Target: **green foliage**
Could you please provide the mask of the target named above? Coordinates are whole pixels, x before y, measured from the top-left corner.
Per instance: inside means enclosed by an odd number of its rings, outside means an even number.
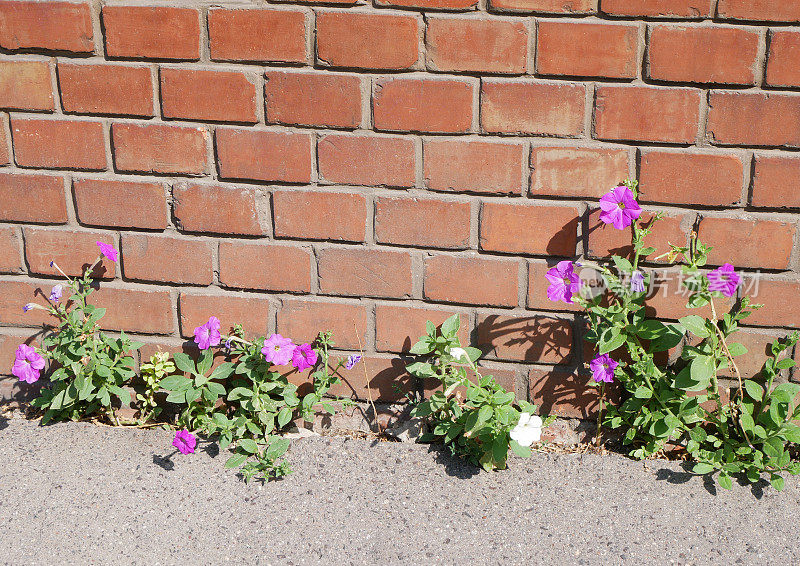
[[[170,355],[165,352],[158,352],[150,358],[149,363],[143,363],[140,368],[142,380],[145,386],[144,391],[136,395],[139,407],[139,420],[140,424],[146,423],[150,420],[154,420],[160,415],[162,408],[158,406],[155,396],[160,387],[160,381],[169,375],[173,374],[176,370],[174,363],[169,359]]]

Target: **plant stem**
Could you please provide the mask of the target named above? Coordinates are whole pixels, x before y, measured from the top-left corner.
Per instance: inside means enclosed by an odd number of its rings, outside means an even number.
[[[601,446],[602,422],[602,418],[604,407],[605,383],[601,382],[599,387],[600,391],[599,402],[599,407],[597,421],[597,427],[595,443],[598,448]]]

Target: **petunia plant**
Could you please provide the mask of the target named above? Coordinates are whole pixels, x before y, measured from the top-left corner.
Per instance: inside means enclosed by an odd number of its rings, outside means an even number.
[[[673,246],[659,257],[682,264],[682,284],[687,288],[689,313],[675,322],[666,322],[646,317],[644,303],[654,276],[641,265],[657,251],[643,242],[662,215],[658,214],[642,224],[637,181],[627,181],[600,198],[600,220],[615,229],[631,231],[632,253],[628,258],[613,254],[608,261],[580,266],[598,271],[606,283],[604,292],[596,293],[583,286],[572,262],[561,262],[547,272],[548,298],[584,307],[588,325],[586,339],[596,347],[596,355],[589,365],[592,385],[599,387],[598,441],[601,424],[624,432],[623,440],[635,458],[647,458],[673,445],[681,446],[695,462],[694,471],[699,474],[717,472],[720,486],[730,488],[734,474],[756,483],[766,473],[777,490],[783,487],[782,473],[800,474],[800,464],[791,460],[792,446],[800,441],[800,428],[793,422],[800,418],[800,409],[795,402],[800,385],[776,381],[779,371],[794,366],[794,361],[780,357],[799,340],[796,332],[774,343],[759,378],[742,376],[735,359],[748,353],[743,344],[733,341],[740,324],[757,307],[744,295],[729,312],[721,313],[719,299],[735,297],[742,278],[728,262],[713,270],[706,268],[710,246],[702,244],[693,232],[688,246]],[[624,392],[620,405],[606,405],[605,385],[617,381]],[[718,379],[724,370],[734,373],[738,386],[726,397]],[[674,363],[663,362],[664,353],[680,347],[680,355]],[[710,311],[710,316],[701,316],[690,311],[702,308]]]

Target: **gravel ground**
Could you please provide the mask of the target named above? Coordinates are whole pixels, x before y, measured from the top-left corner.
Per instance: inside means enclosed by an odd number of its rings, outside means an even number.
[[[767,486],[715,491],[710,483],[685,473],[677,463],[654,461],[644,464],[613,455],[536,454],[529,460],[514,459],[509,471],[484,474],[428,446],[333,437],[296,439],[288,455],[296,472],[280,482],[245,484],[223,466],[226,455],[213,456],[213,450],[164,459],[172,453],[170,432],[107,428],[78,422],[41,427],[23,419],[0,420],[0,562],[7,564],[215,564],[233,562],[252,564],[545,564],[797,564],[800,560],[800,482],[791,477],[780,495]]]

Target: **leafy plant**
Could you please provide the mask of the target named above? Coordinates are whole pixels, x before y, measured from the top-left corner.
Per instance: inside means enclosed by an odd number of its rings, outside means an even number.
[[[176,367],[170,359],[170,353],[160,351],[151,356],[149,363],[143,363],[140,368],[141,377],[145,387],[142,393],[137,393],[136,397],[139,407],[139,419],[140,424],[145,423],[150,420],[154,420],[160,415],[162,408],[158,406],[155,395],[159,391],[160,385],[160,381],[164,378],[175,373]]]

